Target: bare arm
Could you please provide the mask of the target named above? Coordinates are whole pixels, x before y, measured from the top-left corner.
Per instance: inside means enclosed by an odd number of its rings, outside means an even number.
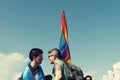
[[[54,80],[61,80],[62,78],[62,65],[59,63],[55,63],[55,76]]]

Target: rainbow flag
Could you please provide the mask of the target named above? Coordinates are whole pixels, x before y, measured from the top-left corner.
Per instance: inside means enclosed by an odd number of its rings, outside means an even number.
[[[62,12],[62,16],[61,29],[61,35],[60,40],[59,49],[61,52],[63,60],[68,61],[66,62],[71,63],[70,50],[69,49],[68,36],[68,32],[66,19],[64,9]]]

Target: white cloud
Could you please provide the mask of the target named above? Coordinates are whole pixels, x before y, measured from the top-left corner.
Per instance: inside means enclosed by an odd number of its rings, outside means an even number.
[[[114,64],[113,67],[115,69],[120,69],[120,62],[118,62]]]
[[[20,76],[20,74],[22,71],[25,65],[26,61],[28,61],[28,58],[25,58],[22,54],[18,53],[14,53],[8,54],[0,53],[0,60],[1,58],[0,63],[0,73],[1,71],[0,78],[2,80],[17,80],[18,76]]]

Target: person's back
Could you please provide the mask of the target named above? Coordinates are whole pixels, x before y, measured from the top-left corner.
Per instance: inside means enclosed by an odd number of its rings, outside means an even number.
[[[84,76],[83,72],[80,67],[70,63],[67,63],[67,62],[63,60],[64,62],[64,66],[66,71],[66,75],[68,80],[83,80]]]

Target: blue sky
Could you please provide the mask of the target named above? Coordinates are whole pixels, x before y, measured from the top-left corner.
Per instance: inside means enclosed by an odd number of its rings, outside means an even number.
[[[70,50],[71,52],[72,63],[77,65],[81,67],[84,72],[88,73],[92,76],[94,80],[102,80],[102,75],[107,74],[107,70],[112,70],[112,65],[117,62],[120,61],[120,4],[119,6],[120,2],[119,0],[78,0],[74,1],[70,0],[58,0],[60,1],[52,0],[54,1],[46,0],[1,0],[0,3],[0,53],[2,54],[8,55],[14,52],[21,54],[25,57],[27,57],[30,49],[35,47],[42,48],[44,52],[44,60],[42,65],[45,72],[46,73],[51,73],[52,66],[49,62],[47,58],[48,53],[47,52],[51,49],[59,46],[60,35],[61,29],[60,31],[61,22],[62,10],[65,10],[68,28]]]

